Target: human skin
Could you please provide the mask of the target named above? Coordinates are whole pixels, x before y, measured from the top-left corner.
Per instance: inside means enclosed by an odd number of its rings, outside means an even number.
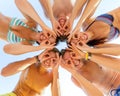
[[[19,72],[22,72],[20,76],[20,78],[14,90],[12,91],[18,96],[29,96],[42,95],[42,93],[46,87],[50,84],[51,84],[51,90],[52,96],[60,96],[58,92],[59,92],[58,82],[58,77],[59,58],[59,54],[60,53],[49,50],[45,50],[43,53],[38,56],[38,60],[39,59],[41,63],[36,63],[39,61],[35,59],[37,58],[36,57],[28,58],[24,60],[19,61],[11,63],[2,69],[1,74],[1,75],[6,76],[14,75],[15,74]],[[51,68],[51,70],[49,69],[48,71],[48,68]],[[56,62],[57,60],[58,62]],[[9,73],[8,71],[9,69]],[[56,90],[57,88],[58,90]]]
[[[84,58],[83,57],[79,58],[82,60],[80,61],[82,62],[76,65],[75,63],[68,64],[67,62],[66,64],[66,60],[73,58],[71,57],[70,56],[70,52],[68,51],[67,50],[63,56],[63,59],[65,63],[64,64],[69,66],[70,68],[72,65],[73,64],[75,69],[73,70],[76,70],[79,74],[80,75],[81,75],[89,81],[94,85],[100,90],[101,90],[102,93],[108,95],[110,91],[110,90],[115,89],[119,86],[120,83],[119,78],[120,80],[120,76],[119,72],[113,70],[103,66],[101,66],[94,62],[90,60],[88,61],[86,61],[80,58]],[[72,80],[74,81],[77,86],[81,88],[81,86],[79,82],[73,77],[75,76],[72,76]],[[77,56],[77,55],[76,53],[76,57],[79,57],[81,56]],[[72,59],[73,61],[75,60],[73,59]],[[75,73],[70,73],[73,74]]]
[[[14,33],[16,35],[19,37],[24,38],[25,40],[21,42],[19,42],[12,44],[8,44],[4,46],[4,51],[9,54],[12,54],[17,55],[29,52],[38,51],[42,49],[48,48],[52,48],[56,41],[56,39],[50,34],[49,33],[49,32],[44,33],[42,32],[38,33],[22,26],[13,26],[11,29]],[[6,41],[7,42],[8,42],[7,38],[9,27],[10,29],[10,25],[9,25],[11,21],[12,18],[4,15],[1,12],[0,15],[0,37],[1,39]],[[22,19],[22,21],[29,25],[29,27],[33,28],[33,27],[35,28],[37,24],[31,19],[29,17],[28,21],[27,19]],[[38,41],[36,42],[42,43],[38,46],[32,46],[33,44],[29,42],[29,40],[34,41]],[[47,41],[47,45],[46,43]],[[16,49],[16,53],[15,51]]]
[[[96,21],[86,30],[85,30],[89,25],[90,24],[96,19],[94,18],[89,18],[91,19],[87,19],[83,24],[83,32],[78,31],[73,34],[71,39],[69,38],[71,40],[67,41],[75,44],[77,44],[73,42],[77,42],[82,41],[86,43],[87,43],[92,40],[98,40],[104,38],[104,42],[106,42],[106,40],[109,34],[110,30],[110,25],[107,24],[101,21]],[[113,23],[113,27],[114,26],[120,30],[120,26],[119,24],[120,18],[119,20],[120,16],[120,7],[117,8],[107,13],[111,15],[112,15],[114,19]],[[75,38],[75,36],[76,34],[78,38]]]

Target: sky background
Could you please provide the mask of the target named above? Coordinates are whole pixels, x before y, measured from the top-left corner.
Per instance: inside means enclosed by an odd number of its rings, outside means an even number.
[[[59,69],[60,77],[60,84],[61,96],[86,96],[83,91],[74,85],[71,81],[71,75],[65,70],[61,68]],[[27,58],[32,57],[40,53],[40,51],[28,53],[26,54],[16,56],[14,55],[10,55],[3,52],[3,46],[8,43],[5,43],[7,42],[1,40],[0,43],[0,70],[11,62],[17,61],[20,60]],[[0,12],[7,16],[12,17],[24,18],[14,3],[14,0],[0,0]],[[6,77],[4,77],[0,75],[0,94],[2,94],[7,93],[12,91],[17,83],[17,82],[19,78],[20,73],[19,73],[12,76]],[[102,14],[116,8],[120,6],[120,0],[102,0],[101,4],[99,6],[96,11],[94,15],[95,16]],[[38,0],[29,0],[30,2],[34,7],[38,13],[47,25],[50,26],[50,23],[46,17],[44,16],[42,8],[41,8],[39,3]],[[67,43],[63,42],[56,47],[60,49],[60,50],[65,48]],[[49,86],[46,91],[45,91],[43,96],[51,96],[50,90]],[[119,43],[118,41],[120,39],[118,39],[117,40],[113,42],[118,43]],[[41,13],[43,14],[40,14]]]

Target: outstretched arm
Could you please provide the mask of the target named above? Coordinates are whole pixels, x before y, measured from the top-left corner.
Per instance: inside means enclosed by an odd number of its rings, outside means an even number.
[[[94,62],[98,64],[106,67],[112,69],[116,71],[120,71],[120,59],[110,56],[98,54],[91,53],[93,54],[89,54],[87,53],[89,52],[85,53],[73,46],[72,45],[72,49],[76,52],[80,54],[80,56],[81,56],[87,60],[89,59]]]
[[[82,88],[82,89],[87,95],[88,96],[104,96],[100,90],[94,86],[91,82],[86,79],[81,75],[79,75],[81,74],[76,71],[72,71],[72,75],[76,80],[78,83],[78,85],[81,85],[78,87]]]
[[[15,74],[25,69],[31,65],[37,62],[36,58],[34,57],[30,58],[28,58],[24,60],[19,61],[11,63],[2,69],[1,74],[1,75],[6,76],[14,75]]]
[[[73,24],[74,21],[77,16],[80,15],[81,11],[82,11],[83,7],[87,1],[88,0],[76,0],[75,4],[73,8],[72,13],[70,17],[70,22]]]
[[[60,62],[60,59],[58,58],[57,66],[56,64],[55,67],[53,69],[53,81],[51,86],[52,96],[61,96],[60,94],[60,90],[59,86],[60,88],[59,83],[59,74],[58,70]]]
[[[30,3],[26,0],[15,0],[15,2],[20,11],[22,12],[25,17],[27,16],[31,18],[39,24],[42,28],[42,29],[47,28],[47,26],[42,20],[37,13]]]
[[[8,44],[4,46],[4,51],[9,54],[18,55],[30,52],[38,51],[46,48],[53,48],[53,45],[47,45],[43,44],[45,45],[42,44],[38,46],[24,45],[20,43],[15,43],[17,44]]]
[[[96,48],[87,47],[86,48],[84,43],[83,46],[77,46],[77,48],[83,51],[92,52],[90,53],[104,54],[112,55],[116,56],[120,55],[120,49],[119,51],[120,47],[120,44],[103,44],[96,46],[94,47]]]
[[[61,66],[71,73],[74,78],[76,82],[78,87],[82,88],[82,89],[86,94],[88,96],[97,96],[95,95],[99,96],[103,96],[102,92],[100,92],[94,85],[93,86],[91,82],[86,79],[81,75],[80,74],[75,68],[74,64],[72,62],[71,66],[69,63],[69,65],[62,63],[61,62]],[[63,62],[64,62],[64,61],[63,60]]]
[[[87,4],[84,10],[83,9],[83,13],[75,28],[74,30],[80,30],[82,25],[85,21],[86,19],[91,17],[94,13],[97,7],[101,1],[102,0],[88,0]]]

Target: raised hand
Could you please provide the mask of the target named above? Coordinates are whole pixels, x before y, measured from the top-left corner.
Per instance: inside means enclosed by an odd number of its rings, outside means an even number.
[[[63,27],[64,32],[65,30],[64,35],[67,36],[70,34],[70,33],[72,29],[72,24],[68,18]]]
[[[13,26],[10,28],[14,33],[15,34],[19,37],[29,40],[33,40],[33,38],[35,35],[37,33],[29,28],[23,27],[25,26]]]

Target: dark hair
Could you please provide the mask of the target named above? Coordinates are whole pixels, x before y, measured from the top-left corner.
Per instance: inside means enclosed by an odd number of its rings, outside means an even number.
[[[102,44],[106,42],[105,39],[107,38],[101,38],[103,39],[98,39],[90,40],[87,44],[87,45],[92,46]]]
[[[57,38],[61,41],[65,41],[66,40],[68,36],[66,36],[64,35]]]
[[[59,53],[60,53],[58,49],[56,48],[52,48],[54,49],[47,51],[49,52],[54,51],[52,52]]]

